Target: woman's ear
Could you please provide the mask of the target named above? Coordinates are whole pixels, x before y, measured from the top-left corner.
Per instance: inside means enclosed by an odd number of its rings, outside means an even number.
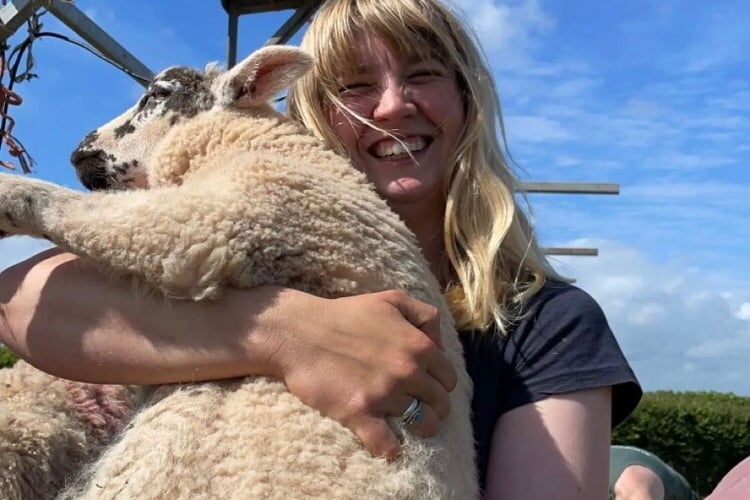
[[[217,103],[223,106],[247,107],[260,103],[268,102],[272,97],[291,84],[310,70],[313,64],[312,58],[298,47],[274,45],[259,49],[217,78],[214,87],[214,92],[217,98]]]

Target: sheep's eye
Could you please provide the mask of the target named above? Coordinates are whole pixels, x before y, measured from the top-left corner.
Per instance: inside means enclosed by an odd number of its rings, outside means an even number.
[[[148,97],[163,98],[169,96],[171,92],[168,88],[160,87],[156,86],[149,90]]]
[[[148,102],[153,99],[163,99],[169,96],[171,94],[171,90],[163,87],[153,86],[143,95],[138,104],[138,109],[143,109]]]

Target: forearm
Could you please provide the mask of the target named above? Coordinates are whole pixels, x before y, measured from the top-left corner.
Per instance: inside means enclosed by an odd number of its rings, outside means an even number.
[[[152,384],[218,379],[252,374],[278,376],[278,367],[273,364],[274,329],[293,325],[293,301],[299,292],[280,288],[264,287],[247,291],[229,290],[221,300],[214,302],[173,301],[135,291],[132,286],[108,278],[70,254],[49,251],[0,273],[0,306],[5,321],[0,321],[0,340],[21,356],[39,368],[60,377],[98,383]]]

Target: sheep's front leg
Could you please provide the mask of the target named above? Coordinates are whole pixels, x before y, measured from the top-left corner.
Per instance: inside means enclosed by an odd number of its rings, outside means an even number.
[[[48,225],[46,218],[52,213],[58,212],[73,200],[82,198],[84,194],[47,182],[12,174],[0,174],[0,237],[16,235],[27,235],[39,238],[47,238],[42,228]]]
[[[229,187],[213,191],[202,183],[131,191],[82,193],[44,182],[13,175],[1,175],[0,180],[0,230],[8,235],[23,234],[46,238],[61,248],[83,257],[120,276],[135,278],[138,283],[146,284],[171,297],[198,299],[215,297],[228,277],[240,267],[246,256],[236,245],[237,234],[247,231],[247,221],[232,214],[241,194]]]

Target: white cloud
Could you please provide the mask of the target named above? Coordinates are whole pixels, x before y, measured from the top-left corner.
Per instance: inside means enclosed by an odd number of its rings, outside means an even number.
[[[483,47],[488,53],[503,54],[506,65],[518,63],[526,59],[527,52],[534,46],[537,35],[547,32],[554,27],[555,21],[548,13],[543,11],[538,0],[501,1],[495,0],[454,0],[455,4],[459,6],[466,14],[469,22],[482,42]]]
[[[639,118],[654,119],[663,116],[667,111],[663,104],[652,100],[637,96],[633,96],[626,101],[623,112],[627,115]]]
[[[522,143],[533,143],[556,142],[567,141],[573,139],[572,134],[558,121],[539,116],[523,115],[511,115],[506,117],[507,133],[511,144]]]
[[[554,165],[560,167],[567,167],[578,166],[584,163],[582,160],[578,158],[563,155],[555,159]]]
[[[594,258],[556,257],[557,267],[562,273],[577,279],[577,284],[594,296],[603,308],[616,335],[645,389],[698,390],[713,390],[750,396],[750,374],[746,365],[750,356],[750,285],[739,291],[723,293],[721,286],[694,269],[682,267],[676,263],[653,261],[636,249],[614,241],[584,239],[570,242],[566,246],[599,247],[600,255]]]
[[[685,65],[688,71],[695,72],[714,71],[718,68],[739,63],[745,60],[750,41],[746,27],[750,17],[744,12],[730,12],[713,9],[691,39],[691,44],[685,49]]]
[[[660,155],[653,161],[653,165],[660,168],[668,170],[677,169],[704,169],[714,167],[720,167],[730,165],[737,163],[738,159],[730,156],[714,156],[703,154],[687,154],[673,151],[671,152],[666,152]]]

